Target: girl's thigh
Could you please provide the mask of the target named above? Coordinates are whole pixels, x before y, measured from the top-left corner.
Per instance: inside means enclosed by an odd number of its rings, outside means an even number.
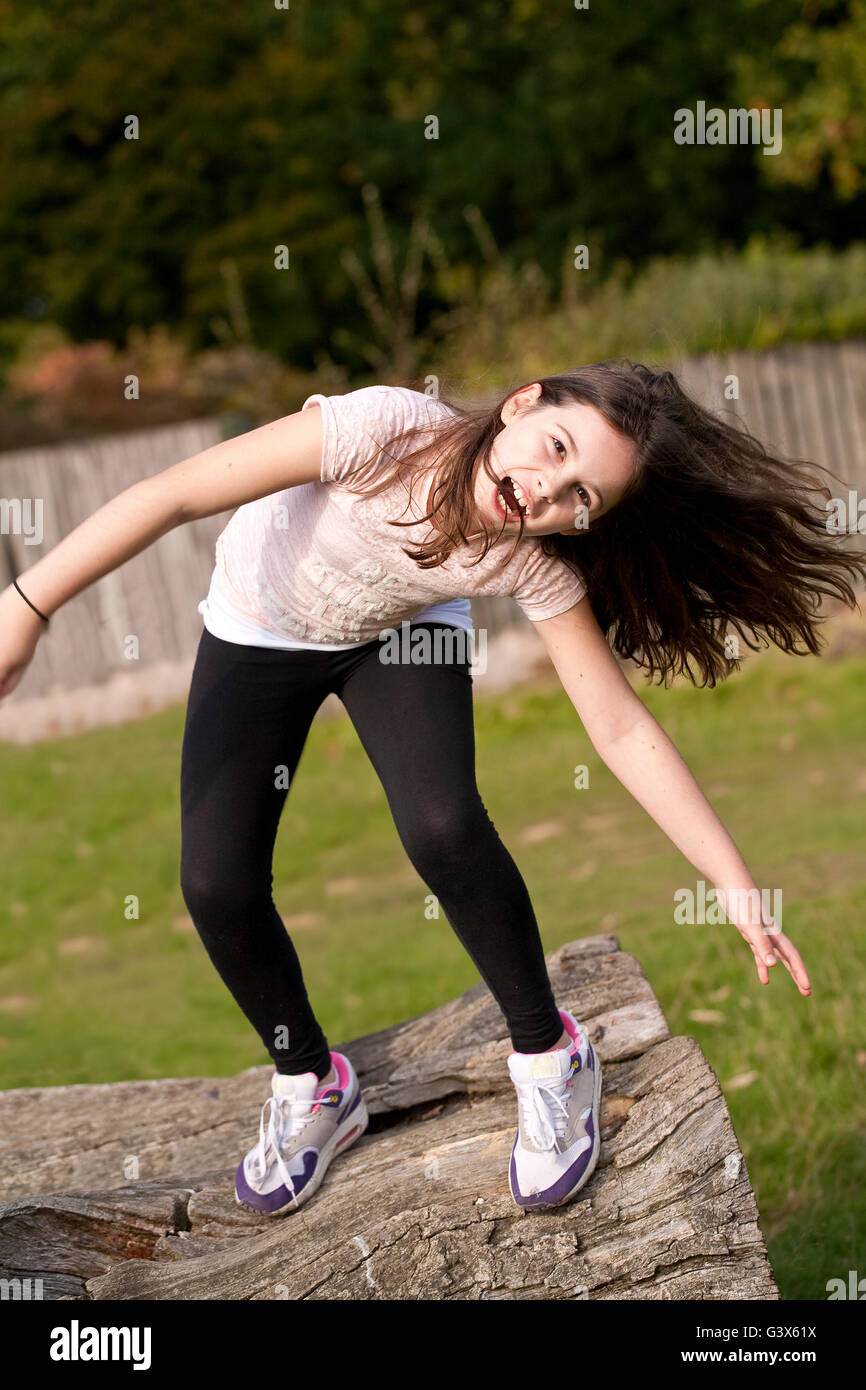
[[[327,691],[327,671],[318,654],[242,646],[215,637],[203,629],[190,686],[183,739],[180,780],[183,875],[189,880],[205,875],[210,878],[269,875],[277,824],[314,716]]]
[[[461,631],[448,624],[414,624],[411,629],[428,628],[431,637],[426,660],[383,661],[383,643],[363,654],[337,690],[386,793],[397,827],[405,841],[414,828],[423,835],[450,828],[456,834],[463,809],[477,815],[478,796],[475,772],[475,747],[471,671],[462,640],[449,641],[448,634]],[[445,630],[443,642],[434,641],[436,628]]]

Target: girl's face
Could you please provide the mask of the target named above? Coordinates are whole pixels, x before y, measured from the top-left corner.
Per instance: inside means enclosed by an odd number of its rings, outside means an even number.
[[[524,535],[583,534],[596,518],[616,506],[633,470],[634,442],[620,436],[594,406],[574,401],[568,405],[538,407],[535,404],[542,390],[540,383],[534,383],[509,398],[501,413],[505,428],[495,438],[490,455],[491,465],[499,481],[509,480],[515,491],[509,497],[509,481],[504,481],[505,500],[497,486],[479,464],[473,490],[479,514],[487,528],[498,534],[507,515],[503,534],[518,531],[520,523],[513,509],[517,500],[524,509]]]

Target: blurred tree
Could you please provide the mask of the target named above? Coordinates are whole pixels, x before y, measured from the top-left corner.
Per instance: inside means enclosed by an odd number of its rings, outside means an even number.
[[[769,161],[768,180],[812,190],[828,182],[839,201],[850,202],[866,191],[866,0],[804,0],[795,19],[783,29],[776,43],[772,68],[756,63],[753,54],[737,54],[738,83],[745,100],[761,100],[764,105],[783,109],[783,147],[780,156]]]
[[[688,0],[607,0],[583,10],[539,0],[479,0],[464,11],[443,0],[321,0],[284,9],[229,0],[194,5],[173,0],[132,7],[118,0],[0,0],[5,43],[0,62],[0,320],[43,315],[76,341],[125,342],[128,326],[165,324],[181,333],[190,351],[214,345],[224,325],[243,313],[245,342],[306,370],[336,343],[350,372],[369,370],[367,309],[357,289],[377,272],[361,188],[377,187],[398,265],[411,263],[414,219],[424,219],[448,257],[450,280],[484,260],[463,210],[479,206],[503,255],[557,282],[576,242],[592,246],[590,281],[654,256],[745,242],[751,234],[779,227],[844,246],[865,206],[845,172],[838,135],[835,183],[782,185],[755,147],[682,147],[673,141],[674,113],[681,106],[738,104],[749,54],[755,93],[769,92],[778,68],[785,83],[806,57],[780,53],[779,33],[807,34],[828,19],[821,0],[730,0],[726,6],[696,6]],[[419,280],[413,310],[418,333],[452,302],[433,265]],[[815,104],[827,82],[846,82],[856,95],[859,77],[820,51],[814,57]],[[861,26],[862,2],[835,8]]]

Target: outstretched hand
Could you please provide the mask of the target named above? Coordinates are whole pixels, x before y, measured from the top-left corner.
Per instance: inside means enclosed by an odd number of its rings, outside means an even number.
[[[764,985],[768,984],[770,970],[781,960],[803,997],[811,995],[811,984],[802,958],[794,945],[783,933],[771,914],[765,912],[762,905],[760,912],[760,922],[756,921],[750,898],[745,906],[733,893],[730,904],[726,904],[724,890],[716,889],[729,921],[736,927],[753,952],[759,980]]]

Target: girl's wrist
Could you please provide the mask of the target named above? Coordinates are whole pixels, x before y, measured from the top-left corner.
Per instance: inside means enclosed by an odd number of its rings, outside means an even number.
[[[37,605],[27,593],[22,590],[17,579],[13,580],[13,587],[22,599],[26,603],[46,627],[50,624],[50,618],[41,607]]]
[[[715,885],[717,897],[729,921],[734,924],[759,926],[772,924],[773,919],[766,906],[766,892],[762,893],[752,878],[748,877],[738,881],[726,880],[725,886]]]
[[[13,581],[0,595],[0,604],[16,622],[22,621],[27,622],[29,614],[30,626],[34,632],[41,633],[47,630],[49,615],[41,615],[22,594],[27,592],[22,583],[20,592]]]

